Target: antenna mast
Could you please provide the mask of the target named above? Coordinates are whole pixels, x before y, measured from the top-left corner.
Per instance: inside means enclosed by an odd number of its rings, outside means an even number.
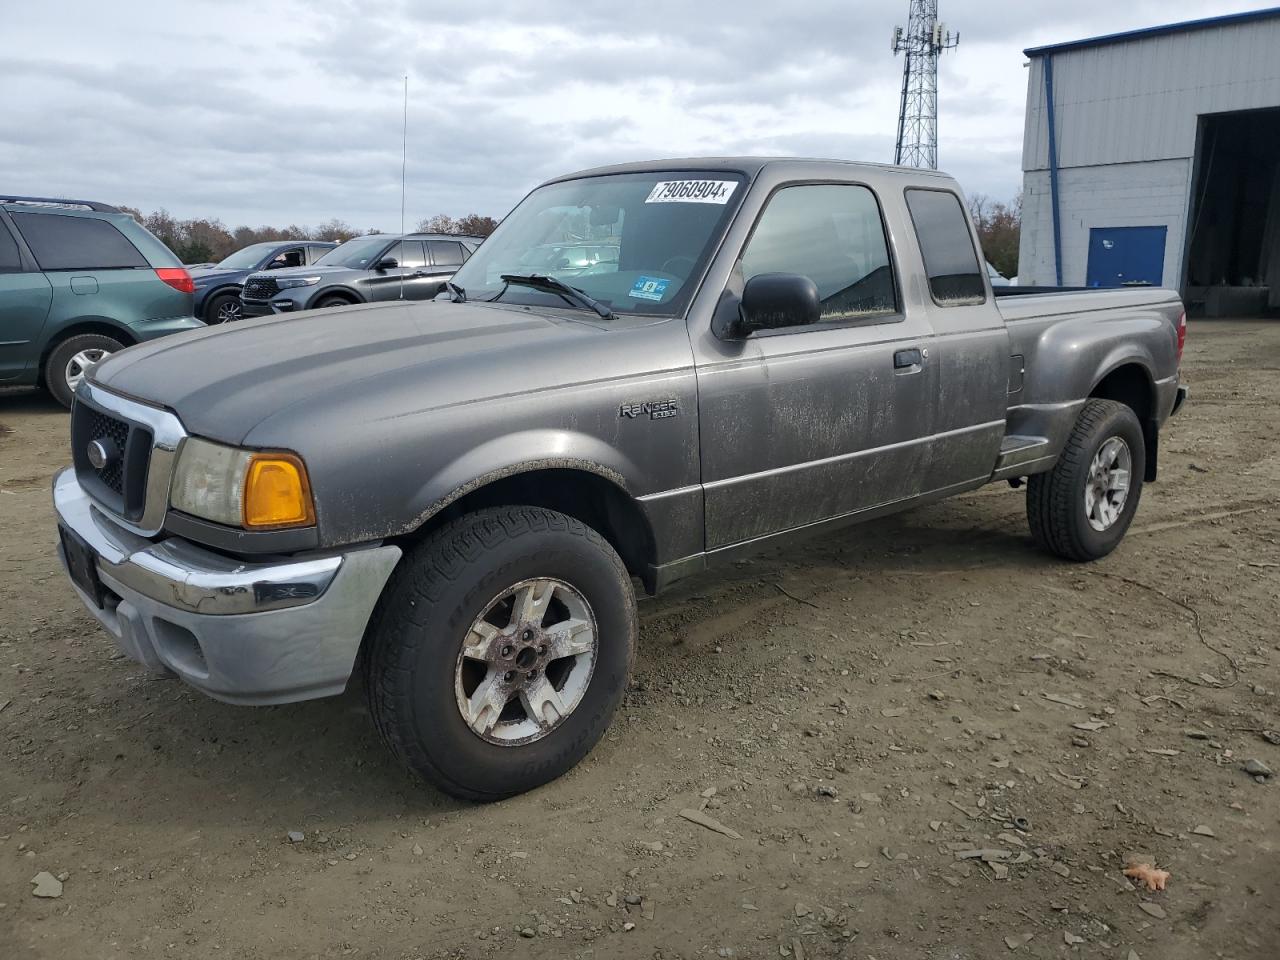
[[[902,27],[895,27],[892,44],[893,54],[904,53],[904,67],[894,164],[937,169],[937,61],[943,50],[958,46],[959,34],[952,34],[938,19],[938,0],[910,0],[909,22],[905,32]]]
[[[403,118],[402,141],[401,201],[400,222],[400,232],[403,238],[405,231],[405,212],[406,208],[405,195],[407,155],[407,121],[408,99],[408,77],[406,73],[404,80]],[[399,299],[404,300],[404,281],[405,271],[401,266],[399,290]]]

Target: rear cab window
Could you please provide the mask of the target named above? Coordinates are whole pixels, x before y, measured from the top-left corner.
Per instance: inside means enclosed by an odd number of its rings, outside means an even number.
[[[877,199],[869,188],[857,184],[819,184],[788,185],[777,190],[769,199],[742,253],[743,281],[764,273],[791,273],[808,277],[816,285],[821,303],[821,323],[888,322],[900,320],[896,284],[890,260],[884,224]]]
[[[982,304],[986,299],[986,284],[974,245],[967,215],[957,195],[947,190],[906,189],[905,196],[926,270],[932,299],[941,307]]]
[[[112,224],[104,220],[43,213],[12,213],[13,219],[43,271],[127,269],[149,268],[150,264],[132,243]]]

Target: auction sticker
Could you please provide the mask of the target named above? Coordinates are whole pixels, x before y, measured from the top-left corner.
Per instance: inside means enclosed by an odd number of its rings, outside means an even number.
[[[641,275],[630,290],[630,297],[635,298],[656,301],[662,301],[669,284],[668,280],[664,278],[654,278]]]
[[[738,184],[738,181],[706,180],[681,180],[657,182],[644,203],[705,203],[722,205],[727,203]]]

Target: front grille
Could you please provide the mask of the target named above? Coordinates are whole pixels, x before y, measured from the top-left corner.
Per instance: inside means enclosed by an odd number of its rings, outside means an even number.
[[[274,278],[267,277],[263,278],[254,277],[246,281],[243,290],[243,297],[247,299],[269,299],[279,292],[278,284]]]
[[[135,520],[141,516],[145,501],[147,477],[153,439],[151,431],[145,426],[132,423],[94,407],[77,396],[72,412],[71,431],[73,457],[77,478],[86,491],[105,508],[129,520]],[[102,442],[113,455],[101,469],[94,467],[89,458],[89,446],[96,441]]]
[[[91,410],[91,416],[87,424],[88,433],[94,440],[103,439],[111,440],[115,448],[122,453],[126,449],[129,432],[128,424],[111,416]],[[123,496],[123,484],[124,462],[121,456],[97,472],[102,483],[115,493]]]

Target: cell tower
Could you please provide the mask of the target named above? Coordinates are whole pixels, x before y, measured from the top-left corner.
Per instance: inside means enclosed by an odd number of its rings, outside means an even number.
[[[959,45],[959,33],[952,35],[938,19],[938,0],[911,0],[908,26],[905,31],[900,26],[894,29],[892,52],[905,54],[901,99],[894,164],[937,169],[937,64],[939,55],[945,50]]]

